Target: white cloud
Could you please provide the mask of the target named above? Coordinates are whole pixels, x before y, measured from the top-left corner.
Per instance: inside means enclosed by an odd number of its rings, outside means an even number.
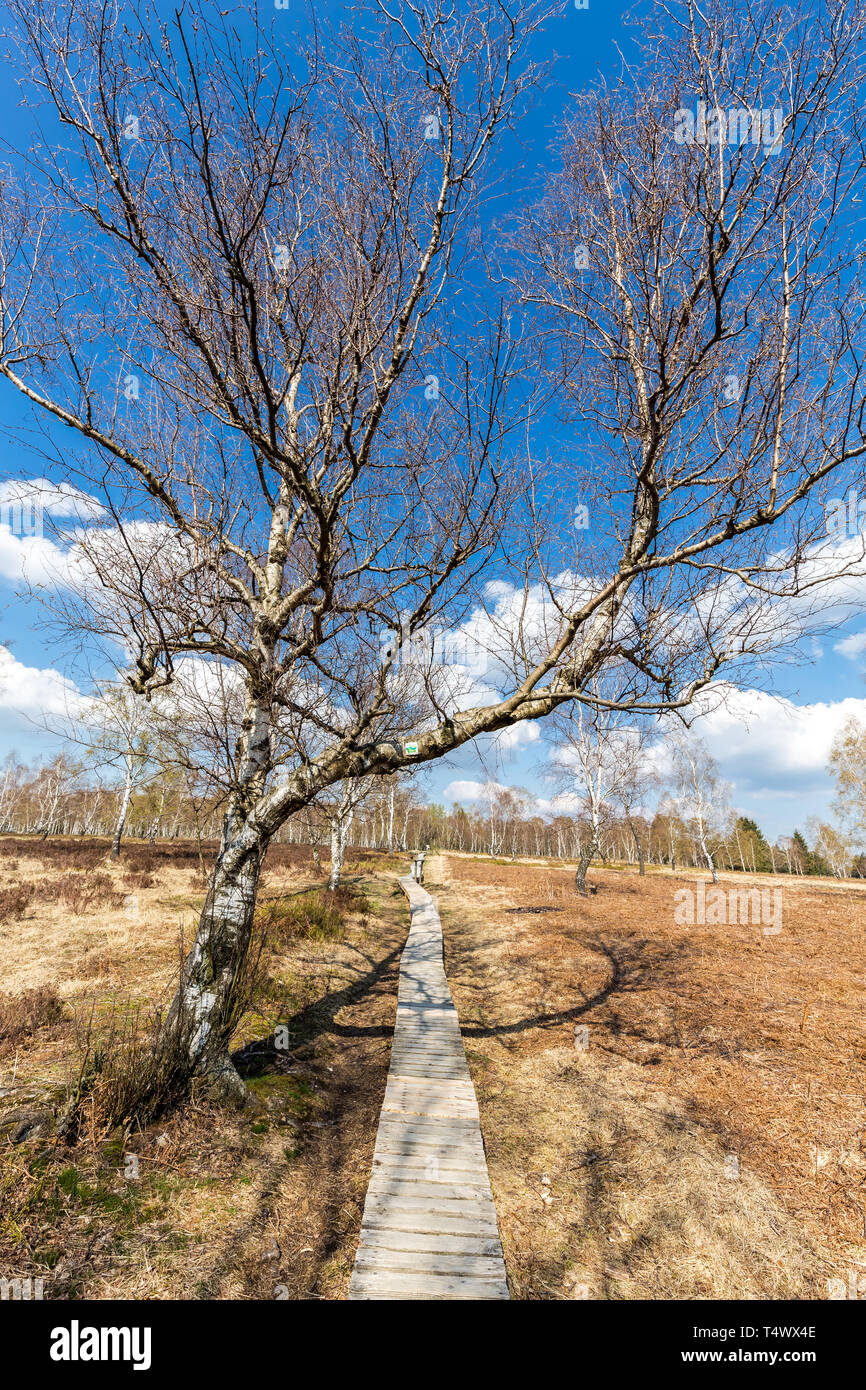
[[[31,728],[43,719],[55,717],[77,717],[82,712],[85,702],[75,683],[53,668],[29,667],[18,661],[7,648],[0,646],[0,713],[3,729]]]
[[[0,578],[14,582],[23,581],[36,587],[55,584],[66,569],[66,552],[47,538],[40,536],[18,536],[7,525],[0,524]]]
[[[492,751],[500,756],[513,755],[520,749],[540,741],[541,735],[541,728],[538,721],[527,720],[504,729],[491,736]]]
[[[456,780],[449,783],[442,794],[446,803],[457,802],[461,804],[469,804],[481,800],[488,795],[491,787],[497,791],[504,791],[508,789],[497,783],[484,782],[468,780]]]
[[[36,588],[62,587],[74,581],[76,560],[82,561],[68,545],[82,529],[106,517],[106,510],[97,499],[65,482],[52,482],[47,478],[8,478],[0,483],[0,580],[21,581]],[[57,525],[58,521],[68,521],[71,525]],[[46,527],[46,518],[50,518],[50,531]]]
[[[850,697],[836,702],[819,702],[803,705],[753,689],[717,686],[708,694],[713,706],[696,720],[693,726],[734,786],[734,791],[792,797],[807,793],[828,793],[831,784],[826,768],[833,739],[846,720],[853,717],[866,722],[866,700]]]
[[[835,644],[833,650],[837,652],[848,659],[855,660],[862,655],[866,655],[866,631],[852,634]]]
[[[22,517],[22,509],[28,506],[56,518],[71,518],[80,523],[101,519],[106,513],[104,506],[94,497],[65,482],[57,483],[43,477],[30,479],[22,478],[8,479],[0,483],[0,519],[9,525]]]
[[[508,792],[525,794],[525,789],[510,786],[494,781],[480,781],[468,779],[458,779],[450,782],[440,794],[446,805],[457,803],[464,805],[478,804],[480,809],[484,811],[491,795]],[[579,811],[583,803],[579,795],[572,792],[564,791],[549,798],[535,796],[530,793],[532,799],[531,814],[546,816],[573,815]]]
[[[575,815],[581,810],[583,803],[581,798],[578,794],[571,792],[561,792],[550,798],[536,798],[536,806],[539,814],[545,816]]]
[[[744,652],[771,653],[793,643],[817,660],[822,656],[818,634],[861,616],[866,606],[866,535],[858,534],[824,537],[808,548],[797,569],[802,593],[771,598],[756,594],[735,575],[723,577],[695,600],[693,612],[679,606],[657,614],[657,643],[681,655],[702,645],[702,623],[727,634],[732,651],[740,640]],[[509,672],[518,651],[531,663],[542,658],[561,631],[561,614],[588,600],[598,587],[590,577],[568,569],[550,578],[550,592],[544,584],[533,584],[526,591],[501,579],[485,585],[485,606],[478,606],[459,630],[485,657],[473,670],[496,692],[514,684]],[[619,619],[623,632],[633,623],[642,626],[644,618],[635,592],[625,600]],[[780,551],[767,556],[768,573],[778,570],[782,589],[787,556]],[[858,655],[862,649],[852,645],[851,650],[840,646],[843,655]]]
[[[101,519],[106,512],[98,500],[66,483],[54,483],[45,478],[27,479],[6,479],[0,485],[0,578],[39,587],[64,585],[70,583],[73,555],[64,543],[73,540],[77,529]],[[45,533],[45,518],[50,518],[54,535]],[[57,527],[58,519],[73,522],[72,528]]]

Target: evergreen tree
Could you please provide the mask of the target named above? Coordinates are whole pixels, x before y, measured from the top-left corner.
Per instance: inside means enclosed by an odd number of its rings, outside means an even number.
[[[801,861],[801,872],[807,875],[815,875],[830,876],[832,872],[825,859],[814,851],[810,850],[804,837],[799,830],[795,830],[793,837],[794,846]]]

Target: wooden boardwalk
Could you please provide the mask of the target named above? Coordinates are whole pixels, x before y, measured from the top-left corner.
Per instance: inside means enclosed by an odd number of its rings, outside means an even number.
[[[444,970],[441,923],[432,897],[409,877],[399,881],[411,904],[411,927],[401,961],[397,1014],[389,1073],[348,1299],[509,1299],[505,1269],[481,1134],[477,1102],[466,1061],[459,1025]]]

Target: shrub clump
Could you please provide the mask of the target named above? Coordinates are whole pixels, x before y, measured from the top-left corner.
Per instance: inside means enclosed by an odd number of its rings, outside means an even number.
[[[125,894],[116,889],[110,875],[99,872],[83,874],[72,872],[63,875],[54,881],[40,887],[38,895],[48,901],[58,901],[78,916],[97,907],[119,908],[125,900]]]
[[[131,889],[145,889],[153,886],[156,880],[153,874],[146,870],[131,869],[123,875],[122,881],[124,886]]]
[[[16,994],[0,994],[0,1043],[17,1042],[32,1036],[38,1029],[61,1021],[64,1016],[62,1000],[53,986],[41,986]]]
[[[188,1038],[177,1030],[166,1028],[158,1012],[145,1019],[136,1011],[131,1016],[113,1015],[106,1029],[97,1034],[93,1014],[78,1030],[78,1076],[72,1085],[62,1127],[67,1138],[73,1142],[87,1134],[91,1138],[106,1134],[120,1126],[146,1125],[163,1113],[177,1107],[189,1095],[190,1075]]]
[[[276,941],[298,939],[319,941],[340,939],[344,935],[347,917],[350,912],[359,910],[361,903],[355,893],[344,887],[332,892],[325,889],[314,889],[301,893],[264,900],[257,909],[258,924],[268,939]]]
[[[32,882],[24,881],[0,889],[0,921],[6,921],[19,920],[23,917],[35,894],[36,885]]]
[[[21,919],[29,907],[38,903],[58,902],[72,912],[79,915],[98,907],[119,908],[125,900],[125,894],[117,889],[109,875],[101,872],[82,873],[73,871],[64,874],[54,880],[36,881],[23,880],[16,884],[0,888],[0,922]],[[146,886],[138,881],[137,886]]]

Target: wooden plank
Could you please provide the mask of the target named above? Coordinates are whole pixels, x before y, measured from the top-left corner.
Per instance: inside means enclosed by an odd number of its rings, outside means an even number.
[[[486,1158],[481,1145],[477,1145],[467,1140],[462,1141],[458,1139],[449,1141],[438,1140],[424,1135],[402,1135],[393,1132],[379,1137],[374,1150],[374,1158],[397,1153],[410,1157],[426,1158],[431,1155],[438,1156],[440,1161],[463,1159],[486,1168]]]
[[[446,1206],[443,1210],[433,1209],[423,1204],[413,1205],[403,1202],[398,1205],[390,1203],[380,1207],[372,1198],[365,1211],[365,1232],[369,1230],[422,1233],[444,1235],[466,1235],[498,1240],[498,1227],[494,1217],[475,1209],[454,1211],[453,1206]]]
[[[407,1143],[396,1138],[389,1140],[378,1140],[374,1152],[374,1161],[399,1155],[410,1166],[416,1161],[421,1164],[432,1158],[437,1159],[440,1164],[463,1165],[480,1168],[486,1172],[486,1161],[482,1148],[468,1143],[461,1145],[444,1145],[431,1142],[423,1143]]]
[[[509,1297],[505,1280],[487,1279],[445,1274],[441,1275],[366,1269],[353,1274],[348,1299],[389,1297],[404,1299],[468,1299],[472,1300],[505,1299]]]
[[[380,1133],[383,1138],[399,1136],[411,1140],[431,1140],[444,1143],[470,1143],[484,1150],[477,1121],[471,1117],[445,1117],[422,1114],[404,1117],[385,1113],[380,1116]]]
[[[486,1177],[486,1167],[482,1156],[475,1153],[462,1152],[444,1154],[435,1150],[379,1150],[374,1155],[372,1172],[389,1170],[396,1171],[396,1164],[403,1173],[423,1173],[432,1167],[435,1174],[447,1179],[452,1173],[459,1182],[459,1175],[464,1173],[473,1179],[477,1176]]]
[[[407,1077],[395,1071],[389,1075],[386,1090],[403,1089],[418,1092],[428,1089],[433,1097],[451,1096],[475,1100],[475,1092],[470,1081],[461,1076],[450,1078],[441,1078]]]
[[[440,1131],[431,1130],[427,1124],[422,1128],[413,1123],[420,1117],[400,1116],[395,1113],[388,1113],[381,1116],[388,1124],[380,1127],[379,1141],[411,1148],[415,1146],[435,1147],[444,1149],[455,1148],[471,1149],[475,1153],[483,1154],[483,1146],[464,1130],[456,1127],[462,1123],[459,1117],[447,1117],[440,1120],[442,1127]],[[401,1121],[396,1126],[394,1120]]]
[[[398,1078],[389,1082],[386,1088],[385,1099],[386,1108],[390,1108],[392,1103],[412,1102],[415,1110],[421,1114],[428,1113],[433,1117],[442,1106],[451,1105],[457,1107],[458,1114],[465,1118],[473,1118],[477,1116],[477,1102],[473,1094],[459,1090],[452,1086],[436,1086],[425,1082],[423,1078]]]
[[[478,1119],[477,1103],[458,1096],[436,1095],[427,1090],[422,1090],[405,1087],[395,1087],[386,1092],[382,1108],[389,1113],[474,1119]]]
[[[449,1153],[430,1147],[420,1150],[392,1149],[383,1149],[375,1151],[371,1177],[380,1171],[381,1162],[392,1166],[396,1179],[398,1171],[405,1173],[407,1179],[416,1177],[423,1171],[425,1164],[433,1163],[438,1164],[440,1168],[465,1166],[475,1174],[481,1174],[489,1191],[489,1179],[487,1175],[486,1162],[480,1153],[466,1150]]]
[[[447,1190],[446,1184],[432,1184],[433,1191],[419,1191],[417,1185],[410,1182],[397,1189],[388,1189],[379,1184],[371,1184],[368,1194],[370,1202],[375,1205],[380,1215],[389,1211],[400,1211],[422,1216],[446,1215],[466,1219],[476,1215],[487,1221],[495,1219],[495,1207],[491,1199],[475,1190],[465,1190],[462,1195]]]
[[[401,1060],[422,1059],[433,1061],[438,1060],[456,1065],[461,1069],[466,1069],[465,1055],[459,1038],[452,1043],[439,1042],[423,1039],[413,1040],[400,1037],[395,1040],[392,1050],[392,1060],[396,1058]]]
[[[498,1256],[501,1250],[498,1238],[478,1236],[471,1233],[449,1234],[370,1228],[363,1235],[358,1249],[386,1248],[393,1250],[416,1251],[450,1254],[472,1254]]]
[[[374,1153],[373,1169],[400,1166],[403,1172],[424,1171],[432,1166],[437,1173],[444,1175],[451,1173],[481,1174],[486,1177],[486,1166],[483,1156],[473,1151],[457,1151],[445,1152],[435,1149],[378,1148]]]
[[[495,1217],[495,1208],[491,1197],[487,1196],[484,1188],[472,1183],[431,1182],[420,1176],[416,1179],[386,1175],[374,1170],[368,1189],[369,1193],[381,1202],[394,1198],[429,1202],[435,1204],[462,1204],[474,1210],[484,1211]]]
[[[393,1101],[410,1101],[423,1114],[429,1105],[431,1114],[434,1108],[449,1104],[454,1105],[474,1116],[477,1112],[477,1103],[473,1091],[465,1089],[463,1083],[447,1078],[437,1078],[433,1080],[422,1077],[414,1078],[401,1075],[392,1078],[386,1088],[385,1099],[386,1105]]]
[[[443,1196],[461,1199],[468,1192],[475,1196],[484,1196],[488,1189],[486,1175],[482,1169],[451,1169],[423,1166],[413,1169],[406,1169],[401,1163],[398,1167],[376,1164],[372,1170],[370,1188],[377,1196],[387,1183],[389,1192],[401,1192],[405,1190],[408,1195],[429,1195],[425,1192],[413,1192],[421,1184],[430,1185],[443,1189]],[[394,1185],[406,1182],[412,1186],[404,1188]]]
[[[400,1116],[388,1113],[381,1115],[379,1133],[383,1138],[398,1136],[410,1141],[432,1140],[443,1143],[475,1142],[476,1137],[480,1145],[481,1141],[476,1122],[458,1117]]]
[[[426,1125],[423,1129],[415,1127],[413,1121],[419,1117],[404,1117],[391,1112],[382,1116],[389,1124],[381,1129],[376,1143],[410,1149],[414,1147],[434,1148],[443,1150],[456,1149],[470,1150],[475,1153],[483,1156],[483,1146],[465,1132],[454,1127],[459,1120],[455,1121],[453,1117],[441,1119],[442,1129],[439,1133],[432,1131]],[[396,1126],[390,1123],[396,1119],[406,1121]]]
[[[428,1213],[388,1208],[386,1213],[380,1215],[378,1207],[371,1207],[364,1232],[409,1233],[417,1235],[449,1235],[465,1237],[485,1238],[498,1241],[498,1228],[495,1222],[469,1216],[456,1216],[449,1213]]]
[[[389,1076],[386,1087],[386,1095],[390,1092],[403,1092],[417,1096],[428,1094],[431,1100],[438,1101],[449,1097],[462,1102],[476,1104],[474,1089],[470,1081],[461,1079],[448,1079],[416,1077],[406,1077],[395,1071]]]
[[[364,1245],[359,1247],[354,1266],[356,1270],[383,1270],[408,1271],[426,1274],[457,1274],[468,1277],[501,1278],[502,1261],[501,1255],[489,1256],[462,1253],[454,1254],[424,1251],[398,1251],[379,1246],[371,1248]]]
[[[416,1060],[401,1057],[395,1064],[397,1070],[395,1074],[411,1080],[422,1080],[426,1078],[437,1081],[459,1081],[463,1079],[462,1071],[455,1062],[433,1062],[420,1058]]]
[[[411,1099],[397,1097],[388,1099],[384,1107],[388,1113],[394,1115],[403,1115],[409,1117],[423,1113],[444,1118],[478,1118],[478,1112],[465,1106],[461,1106],[458,1102],[443,1102],[436,1104],[429,1102],[417,1102],[413,1104]]]

